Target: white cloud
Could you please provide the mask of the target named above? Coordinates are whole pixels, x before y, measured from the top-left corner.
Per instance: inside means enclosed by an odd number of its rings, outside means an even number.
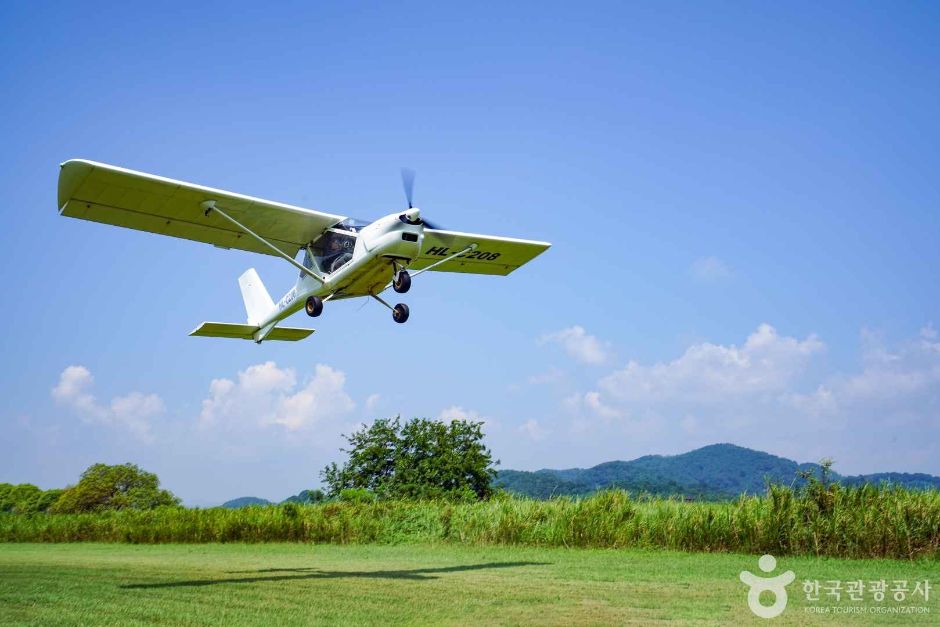
[[[541,441],[552,432],[542,427],[536,419],[529,419],[518,427],[518,431],[533,441]]]
[[[452,405],[442,410],[439,414],[437,418],[439,421],[450,422],[457,420],[461,420],[480,421],[484,420],[476,410],[469,410],[457,405]]]
[[[841,472],[869,472],[879,470],[924,470],[940,452],[940,443],[923,435],[940,432],[940,342],[932,326],[925,327],[917,338],[888,347],[869,332],[864,334],[861,369],[848,373],[823,373],[824,364],[817,359],[827,348],[815,335],[799,338],[780,335],[772,326],[763,323],[740,344],[695,343],[674,360],[646,365],[633,361],[601,378],[593,389],[565,397],[561,406],[572,416],[571,433],[595,438],[627,433],[630,444],[645,452],[678,452],[709,443],[728,441],[777,453],[802,461],[830,455],[843,462]],[[894,460],[900,454],[909,462],[899,466]]]
[[[227,379],[216,379],[211,382],[208,397],[203,400],[199,423],[202,428],[218,427],[232,429],[254,426],[279,425],[288,431],[297,431],[346,414],[354,409],[355,404],[345,391],[345,373],[318,363],[312,376],[299,386],[294,369],[277,367],[276,363],[270,361],[248,367],[238,373],[238,382]]]
[[[490,431],[499,429],[500,425],[498,421],[482,415],[478,411],[471,409],[465,409],[463,406],[453,405],[442,410],[437,416],[437,420],[445,422],[451,422],[455,420],[466,420],[476,422],[482,422],[485,429],[492,430]]]
[[[553,367],[546,371],[528,377],[526,382],[530,385],[541,385],[557,383],[564,378],[564,372],[559,369]]]
[[[368,396],[365,401],[365,409],[370,412],[373,411],[378,404],[381,399],[381,395],[377,393],[373,393]]]
[[[813,334],[803,340],[780,336],[772,326],[763,323],[749,336],[741,347],[702,343],[690,346],[681,357],[670,362],[644,366],[632,360],[626,367],[603,378],[597,385],[605,397],[624,403],[641,403],[682,401],[700,403],[723,403],[731,399],[764,395],[784,392],[795,378],[803,372],[810,358],[824,349],[823,343]]]
[[[560,345],[570,357],[581,363],[598,365],[605,363],[609,358],[609,347],[594,336],[587,333],[583,327],[576,325],[540,337],[537,343],[542,344],[552,343]]]
[[[89,370],[83,366],[67,366],[60,375],[59,383],[52,389],[52,395],[57,402],[74,408],[87,417],[103,418],[105,409],[98,405],[93,395],[86,390],[92,386],[94,379]]]
[[[698,258],[693,262],[690,268],[690,272],[695,279],[704,283],[713,283],[722,281],[730,278],[733,273],[730,267],[718,258],[713,256]]]
[[[74,365],[64,369],[60,375],[59,382],[52,390],[52,395],[57,403],[72,408],[87,422],[112,426],[125,429],[141,440],[148,441],[152,440],[150,419],[164,412],[164,403],[158,395],[133,392],[127,395],[114,397],[108,405],[100,404],[90,391],[95,379],[85,366]]]
[[[917,340],[905,342],[893,349],[886,348],[872,333],[863,332],[863,369],[854,375],[837,376],[810,395],[795,398],[797,403],[812,399],[815,407],[821,405],[830,413],[844,409],[858,409],[863,406],[868,408],[890,406],[895,407],[913,400],[928,407],[932,397],[940,393],[940,343],[932,326],[928,325],[922,329]]]
[[[600,416],[606,418],[616,418],[622,415],[621,411],[609,406],[602,401],[599,393],[595,391],[584,394],[584,404],[588,407],[595,413]]]

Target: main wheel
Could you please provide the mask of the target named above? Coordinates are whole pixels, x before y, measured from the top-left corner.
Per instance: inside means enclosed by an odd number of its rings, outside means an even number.
[[[323,307],[323,302],[321,298],[317,296],[311,296],[307,298],[305,305],[305,310],[308,316],[315,317],[319,316],[321,314]]]
[[[400,270],[396,275],[393,281],[393,288],[396,293],[405,293],[409,291],[411,284],[411,278],[409,274],[406,270]]]
[[[409,316],[409,309],[407,305],[400,303],[395,305],[393,309],[393,318],[396,323],[403,323],[407,321]]]

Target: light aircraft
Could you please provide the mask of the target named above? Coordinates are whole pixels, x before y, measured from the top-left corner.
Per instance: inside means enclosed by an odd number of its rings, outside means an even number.
[[[224,249],[237,249],[281,257],[300,271],[296,284],[275,304],[253,267],[238,278],[247,314],[247,324],[203,322],[189,335],[245,339],[298,341],[311,335],[313,329],[276,326],[302,307],[310,317],[320,316],[326,301],[357,297],[371,297],[392,311],[394,322],[403,323],[410,317],[407,304],[390,305],[379,295],[390,286],[397,293],[407,293],[413,278],[428,270],[505,276],[546,250],[550,243],[436,229],[424,219],[412,202],[414,171],[401,170],[408,207],[369,223],[346,217],[223,191],[77,158],[61,164],[58,182],[58,205],[60,215],[208,243]]]

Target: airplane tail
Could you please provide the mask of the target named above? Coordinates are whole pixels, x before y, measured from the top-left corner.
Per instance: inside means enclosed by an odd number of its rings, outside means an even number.
[[[274,303],[255,269],[251,268],[241,275],[238,279],[246,310],[249,324],[258,325],[269,315],[274,308]]]
[[[275,322],[270,322],[263,327],[259,326],[273,313],[275,305],[260,279],[255,269],[251,268],[238,278],[248,318],[248,324],[212,322],[204,322],[191,332],[191,336],[230,338],[252,340],[259,343],[264,340],[298,341],[307,337],[315,331],[311,329],[286,327],[277,327]]]

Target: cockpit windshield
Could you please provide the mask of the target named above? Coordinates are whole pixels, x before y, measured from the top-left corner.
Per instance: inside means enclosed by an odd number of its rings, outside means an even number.
[[[304,255],[303,266],[327,274],[334,272],[352,260],[357,236],[339,231],[329,230],[314,241]],[[343,229],[355,233],[351,229]]]
[[[333,227],[334,228],[357,233],[370,224],[370,222],[368,221],[355,218],[348,218]]]

